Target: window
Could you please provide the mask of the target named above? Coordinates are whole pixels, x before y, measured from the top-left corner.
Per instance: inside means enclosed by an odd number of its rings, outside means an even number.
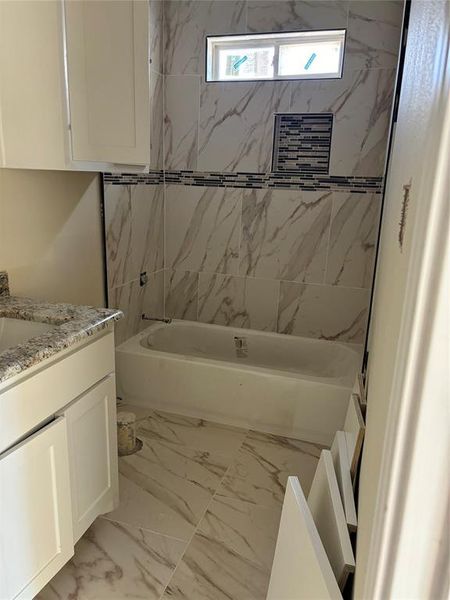
[[[221,36],[207,36],[206,81],[238,81],[261,80],[339,78],[342,76],[342,70],[345,40],[345,30],[335,30],[331,31],[306,31],[290,33],[279,33]]]

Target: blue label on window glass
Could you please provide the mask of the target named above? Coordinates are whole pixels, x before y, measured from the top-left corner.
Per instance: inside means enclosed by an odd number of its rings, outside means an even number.
[[[248,56],[244,55],[244,56],[235,62],[233,66],[233,69],[237,70],[248,58]]]
[[[304,67],[305,70],[308,70],[314,60],[317,56],[317,54],[316,53],[312,53],[312,54],[306,63]]]

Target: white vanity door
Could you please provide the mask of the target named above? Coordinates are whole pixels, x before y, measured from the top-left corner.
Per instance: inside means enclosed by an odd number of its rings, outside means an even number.
[[[65,419],[59,418],[0,456],[0,599],[5,600],[18,599],[23,600],[33,598],[73,555],[72,521],[66,428]]]
[[[148,3],[136,0],[118,0],[106,2],[101,0],[83,0],[71,1],[65,0],[65,10],[69,104],[73,160],[141,165],[149,165],[150,151],[149,60],[148,31]]]
[[[111,374],[67,407],[62,413],[67,420],[72,501],[74,543],[78,540],[92,523],[96,517],[115,508],[118,500],[118,474],[115,377]]]

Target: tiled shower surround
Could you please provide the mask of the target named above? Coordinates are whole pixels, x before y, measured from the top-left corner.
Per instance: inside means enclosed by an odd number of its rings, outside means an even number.
[[[120,180],[117,174],[105,178],[109,303],[125,310],[127,317],[119,326],[118,342],[139,331],[143,311],[155,317],[171,317],[360,343],[364,338],[381,201],[381,179],[383,175],[403,6],[399,1],[238,1],[232,0],[150,2],[154,17],[151,75],[158,100],[152,104],[152,173]],[[204,35],[322,28],[347,28],[347,39],[343,78],[339,80],[212,83],[204,82]],[[271,174],[274,113],[333,113],[333,126],[329,174]],[[150,282],[140,288],[138,275],[145,270]]]

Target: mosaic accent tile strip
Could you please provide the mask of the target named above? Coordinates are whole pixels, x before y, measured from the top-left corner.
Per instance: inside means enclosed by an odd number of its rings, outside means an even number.
[[[275,172],[328,173],[331,147],[333,117],[332,113],[309,114],[293,113],[275,114],[273,162],[271,169]]]
[[[103,176],[104,183],[123,185],[129,184],[132,185],[142,184],[147,185],[156,185],[164,183],[164,170],[153,170],[147,173],[104,173]]]
[[[338,176],[314,174],[304,174],[298,175],[291,173],[245,173],[181,171],[176,171],[153,171],[147,174],[134,174],[104,173],[104,182],[117,185],[135,185],[140,184],[155,185],[161,183],[190,186],[198,186],[261,189],[275,188],[282,189],[297,189],[309,191],[318,191],[322,190],[341,191],[352,193],[381,193],[383,189],[383,177]]]

